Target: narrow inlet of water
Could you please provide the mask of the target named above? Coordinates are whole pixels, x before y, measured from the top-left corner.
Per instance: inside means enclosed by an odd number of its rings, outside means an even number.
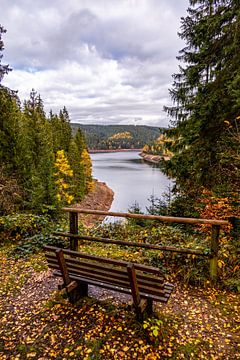
[[[160,199],[164,193],[168,193],[169,189],[172,185],[172,180],[165,176],[157,166],[153,164],[147,163],[141,159],[138,152],[127,152],[99,153],[91,154],[91,156],[93,167],[93,177],[107,184],[114,192],[114,199],[110,211],[119,212],[127,212],[136,202],[145,213],[146,209],[150,205],[149,198],[153,196]]]

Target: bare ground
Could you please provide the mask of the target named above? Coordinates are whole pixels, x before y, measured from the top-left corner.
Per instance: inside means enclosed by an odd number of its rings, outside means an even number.
[[[85,198],[80,204],[76,204],[75,207],[85,209],[98,210],[107,211],[110,209],[114,196],[113,190],[109,188],[106,183],[97,181],[96,180],[94,190],[88,194]],[[83,222],[84,225],[89,227],[92,226],[97,223],[101,222],[105,217],[106,216],[101,216],[89,214],[79,214],[79,220]]]

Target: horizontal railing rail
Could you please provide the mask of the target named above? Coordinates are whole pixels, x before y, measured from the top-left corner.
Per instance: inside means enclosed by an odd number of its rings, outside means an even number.
[[[99,215],[117,217],[129,218],[138,219],[153,220],[157,220],[165,222],[175,223],[198,224],[220,225],[221,226],[225,225],[229,225],[229,222],[225,220],[213,220],[197,218],[172,217],[168,216],[153,215],[137,214],[131,213],[113,212],[97,210],[84,209],[78,208],[63,208],[62,210],[66,212],[80,213],[87,214]]]
[[[131,213],[115,212],[96,210],[77,208],[67,208],[65,206],[62,210],[69,213],[70,227],[70,233],[55,232],[56,235],[68,237],[70,240],[70,250],[77,250],[79,241],[87,240],[89,241],[106,243],[127,246],[131,246],[155,250],[167,251],[179,253],[190,254],[198,256],[204,256],[209,257],[210,261],[209,271],[210,273],[210,277],[214,283],[217,279],[219,243],[219,235],[221,227],[228,226],[231,224],[237,224],[235,232],[239,233],[240,222],[240,218],[229,218],[229,220],[204,219],[198,218],[190,218],[154,215],[139,214]],[[126,241],[104,238],[97,237],[83,236],[78,233],[78,214],[86,214],[127,218],[133,219],[156,220],[161,222],[174,223],[179,223],[195,225],[199,224],[210,225],[212,229],[212,233],[210,243],[210,251],[204,251],[196,249],[181,248],[169,246],[165,246],[135,242]]]
[[[187,248],[184,249],[170,246],[165,246],[150,244],[137,242],[133,242],[120,240],[116,240],[108,238],[97,237],[85,236],[75,234],[71,234],[63,232],[54,232],[54,235],[66,237],[69,237],[70,239],[83,240],[98,242],[109,244],[121,245],[126,246],[143,248],[155,250],[159,250],[173,252],[188,254],[205,256],[209,257],[209,254],[204,252],[200,250],[191,249]]]

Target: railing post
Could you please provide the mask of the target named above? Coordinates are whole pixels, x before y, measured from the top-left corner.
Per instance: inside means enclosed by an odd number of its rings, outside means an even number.
[[[69,212],[70,229],[70,233],[73,234],[78,234],[78,213],[76,212]],[[78,239],[70,239],[70,249],[75,251],[78,250]]]
[[[231,222],[232,226],[231,235],[232,235],[234,240],[240,240],[240,218],[236,217],[230,217],[229,220]]]
[[[212,228],[211,246],[210,263],[210,277],[213,283],[217,282],[218,273],[217,272],[218,266],[217,261],[218,263],[218,257],[219,243],[219,239],[220,225],[213,225]]]

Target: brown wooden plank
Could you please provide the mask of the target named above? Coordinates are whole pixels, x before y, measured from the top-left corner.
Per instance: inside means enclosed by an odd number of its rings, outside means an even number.
[[[94,273],[91,268],[85,268],[68,265],[68,272],[77,276],[80,276],[107,283],[112,283],[117,286],[123,286],[129,288],[130,286],[129,280],[120,276],[105,272],[98,271]],[[166,291],[163,284],[157,284],[157,282],[150,281],[146,281],[140,280],[138,283],[139,290],[143,292],[158,296],[165,296]],[[58,264],[54,263],[50,263],[50,267],[53,269],[58,269]]]
[[[117,268],[116,266],[112,266],[109,264],[111,266],[102,265],[97,262],[79,260],[75,258],[67,258],[66,256],[65,260],[67,264],[71,264],[74,265],[74,264],[84,267],[84,266],[89,267],[94,270],[98,270],[109,271],[114,274],[118,274],[124,276],[127,280],[128,278],[126,268]],[[54,261],[54,256],[46,256],[47,260],[52,261]]]
[[[166,293],[164,287],[160,289],[146,285],[140,285],[138,282],[138,287],[140,292],[143,292],[149,294],[149,295],[162,296],[164,297]]]
[[[91,274],[95,273],[96,274],[104,275],[108,278],[114,279],[124,280],[128,281],[128,277],[126,269],[114,269],[98,265],[88,262],[84,262],[76,260],[71,258],[66,258],[65,260],[69,271],[72,270],[79,270],[79,272],[87,272]],[[143,287],[148,287],[161,290],[163,293],[164,289],[163,279],[156,277],[147,275],[140,272],[136,272],[138,284]],[[55,262],[54,259],[50,259],[49,264],[56,264],[56,260]]]
[[[136,276],[136,274],[134,266],[132,263],[129,263],[127,266],[127,271],[128,273],[131,290],[132,295],[134,304],[136,307],[138,306],[140,302],[140,298],[137,281]]]
[[[70,272],[70,277],[72,280],[81,281],[85,282],[91,285],[97,286],[112,290],[120,292],[131,295],[131,292],[130,287],[126,288],[123,286],[118,286],[110,284],[109,284],[89,278],[87,278],[80,276],[75,275],[77,274],[71,274]],[[54,273],[55,276],[62,276],[60,271],[59,270],[55,270]]]
[[[128,288],[130,287],[129,282],[128,280],[120,279],[113,277],[109,274],[109,276],[106,275],[108,274],[103,274],[90,271],[92,270],[90,269],[85,269],[87,270],[76,268],[77,267],[71,268],[73,267],[68,267],[69,274],[73,274],[77,276],[86,278],[90,279],[92,278],[93,280],[105,283],[112,283],[117,286],[123,286]],[[58,270],[59,268],[57,264],[53,264],[50,266],[53,270],[54,269]]]
[[[77,274],[82,274],[80,275],[86,274],[85,276],[93,277],[97,278],[102,279],[102,281],[110,282],[112,281],[116,283],[122,284],[127,286],[128,282],[128,281],[127,277],[123,277],[120,275],[115,274],[111,274],[111,273],[106,271],[98,270],[93,271],[92,268],[86,268],[73,265],[68,265],[69,272],[74,272]]]
[[[107,267],[96,262],[89,262],[72,258],[65,257],[65,260],[67,264],[76,264],[82,266],[90,267],[93,269],[99,269],[104,271],[108,271],[114,274],[120,274],[126,278],[128,278],[127,275],[126,267],[122,268],[118,268],[112,265],[111,267]],[[139,281],[147,281],[152,282],[153,280],[155,284],[163,284],[164,280],[163,277],[156,276],[151,274],[147,274],[146,272],[137,271],[138,282]],[[46,254],[46,258],[50,261],[54,261],[55,257],[53,253],[53,255]]]
[[[95,210],[76,208],[67,208],[65,207],[61,209],[66,212],[86,213],[88,214],[103,215],[117,217],[131,218],[140,219],[159,220],[160,221],[174,223],[178,223],[199,224],[222,225],[229,225],[229,221],[223,220],[206,219],[196,218],[173,217],[168,216],[154,215],[137,214],[129,213],[114,212]]]
[[[129,289],[130,285],[129,280],[125,277],[124,279],[119,276],[113,275],[110,273],[98,271],[93,272],[91,268],[78,267],[74,265],[69,264],[67,266],[69,273],[73,274],[77,276],[84,277],[89,279],[91,278],[96,281],[100,281],[104,283],[111,283],[117,286],[123,286]],[[160,286],[154,282],[142,281],[138,283],[139,291],[153,295],[160,296],[165,296],[166,291],[162,283]],[[53,269],[58,269],[58,263],[50,263],[50,267]]]
[[[63,249],[64,254],[70,255],[72,257],[82,258],[99,261],[99,263],[106,263],[114,265],[121,267],[126,267],[129,262],[124,261],[120,260],[105,258],[94,255],[91,255],[80,252],[70,251],[72,250]],[[135,268],[136,270],[145,271],[149,273],[155,274],[159,276],[161,276],[165,278],[165,275],[158,269],[151,266],[150,266],[139,264],[134,263]],[[57,248],[52,246],[45,246],[42,248],[46,251],[55,252]]]
[[[64,257],[64,255],[62,249],[57,249],[55,252],[58,263],[59,268],[62,274],[63,279],[64,283],[65,286],[69,285],[71,282],[68,272]]]
[[[124,280],[128,281],[127,271],[126,270],[116,271],[116,269],[114,269],[106,267],[95,266],[95,264],[89,263],[84,263],[80,262],[72,263],[70,259],[69,258],[66,262],[68,270],[69,269],[75,269],[76,271],[80,271],[84,272],[85,271],[90,273],[91,274],[95,273],[98,274],[105,275],[106,277],[110,277],[110,276],[117,279]],[[53,265],[58,263],[53,259],[48,260],[49,265],[53,264]]]
[[[109,284],[104,283],[92,280],[93,279],[88,279],[80,277],[70,273],[70,278],[77,281],[81,281],[86,282],[91,285],[102,287],[108,289],[127,294],[131,294],[131,290],[128,288],[126,288]],[[151,299],[155,301],[165,303],[167,302],[169,297],[167,295],[163,296],[160,296],[150,295],[143,292],[140,292],[140,297],[142,298]],[[55,276],[62,276],[60,271],[55,270],[54,273]]]

